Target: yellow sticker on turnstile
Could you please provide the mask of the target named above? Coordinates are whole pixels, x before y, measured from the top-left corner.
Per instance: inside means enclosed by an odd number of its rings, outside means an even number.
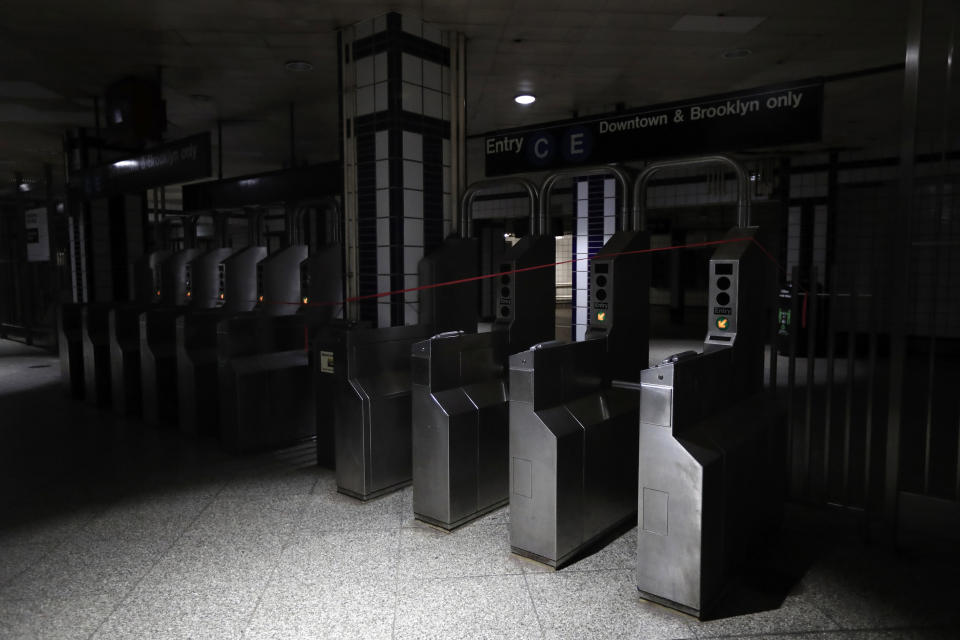
[[[724,316],[721,316],[716,319],[716,325],[718,329],[723,330],[727,330],[728,328],[729,322],[728,318]]]

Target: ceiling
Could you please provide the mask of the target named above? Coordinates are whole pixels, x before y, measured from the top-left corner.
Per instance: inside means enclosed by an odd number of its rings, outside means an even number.
[[[800,2],[760,0],[424,0],[388,2],[369,0],[129,0],[83,3],[72,0],[33,0],[27,3],[0,0],[0,183],[11,180],[15,171],[38,178],[44,163],[54,163],[56,175],[62,173],[61,135],[68,126],[94,126],[93,97],[122,76],[161,74],[171,139],[214,128],[217,118],[224,120],[224,174],[228,176],[280,168],[289,157],[289,104],[295,103],[296,154],[299,160],[317,161],[338,158],[336,29],[391,10],[413,15],[468,36],[468,134],[612,110],[619,103],[634,107],[821,75],[841,74],[903,62],[907,2],[890,0],[807,0]],[[894,143],[903,73],[890,72],[827,84],[824,147],[862,148]],[[683,15],[765,18],[746,33],[672,30]],[[511,99],[520,90],[531,90],[539,99],[529,107],[516,106]],[[304,59],[315,65],[309,72],[287,71],[285,60]],[[726,59],[723,52],[743,48],[753,51],[748,57]]]

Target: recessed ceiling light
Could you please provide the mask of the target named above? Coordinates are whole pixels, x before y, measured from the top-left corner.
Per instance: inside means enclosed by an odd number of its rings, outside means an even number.
[[[300,60],[292,60],[286,62],[285,65],[286,69],[292,71],[310,71],[314,68],[312,63],[306,61]]]
[[[514,97],[515,102],[522,105],[528,105],[533,103],[536,101],[536,97],[531,94],[521,94]]]
[[[722,58],[727,59],[734,59],[747,57],[753,53],[752,50],[745,48],[739,48],[735,49],[728,50],[722,53]]]

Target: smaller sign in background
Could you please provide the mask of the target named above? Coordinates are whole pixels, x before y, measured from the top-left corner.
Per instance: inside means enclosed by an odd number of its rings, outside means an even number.
[[[38,208],[25,211],[26,249],[28,262],[38,262],[49,261],[50,257],[48,223],[47,212],[46,208]]]

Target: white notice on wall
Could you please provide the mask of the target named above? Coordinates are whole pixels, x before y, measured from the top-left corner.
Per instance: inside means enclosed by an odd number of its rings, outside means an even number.
[[[32,262],[49,261],[50,257],[49,246],[47,212],[46,208],[37,208],[25,211],[25,218],[27,261]]]
[[[327,351],[320,351],[320,367],[321,373],[334,373],[334,356],[333,352]]]

